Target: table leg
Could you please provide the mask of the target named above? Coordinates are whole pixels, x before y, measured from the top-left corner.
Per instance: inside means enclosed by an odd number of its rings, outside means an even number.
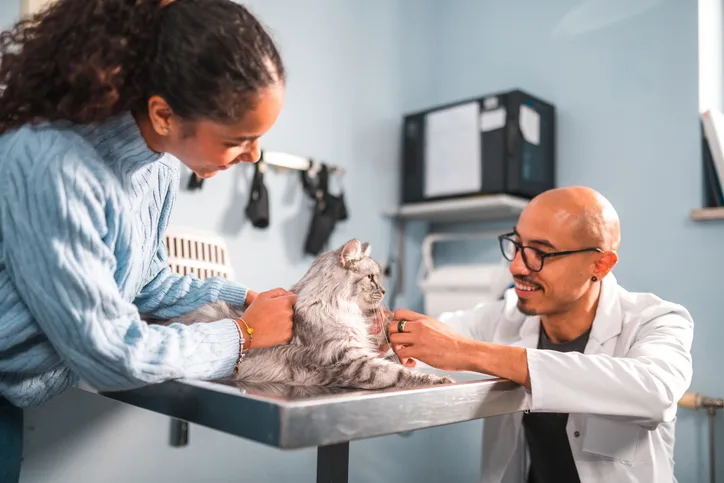
[[[187,421],[179,420],[175,418],[171,420],[171,434],[170,436],[171,440],[170,442],[172,446],[177,447],[182,447],[188,445],[188,438],[189,426]]]
[[[326,446],[318,446],[317,467],[317,483],[348,483],[349,463],[349,442]]]

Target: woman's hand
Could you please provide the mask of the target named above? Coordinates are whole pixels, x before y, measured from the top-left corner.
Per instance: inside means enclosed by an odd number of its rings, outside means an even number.
[[[260,293],[254,297],[244,314],[243,320],[253,329],[253,336],[249,348],[261,348],[284,344],[292,338],[293,326],[294,305],[298,296],[282,288],[278,288],[273,290]],[[239,321],[242,333],[246,334],[246,327]]]
[[[251,290],[247,290],[247,293],[245,303],[245,307],[249,307],[259,295],[258,292],[253,291]]]
[[[439,369],[452,371],[467,370],[468,361],[466,359],[469,355],[468,339],[457,333],[441,322],[423,315],[408,310],[400,309],[395,312],[393,321],[388,324],[388,332],[393,349],[401,360],[413,358]],[[399,331],[400,321],[407,321],[404,325],[404,333]]]

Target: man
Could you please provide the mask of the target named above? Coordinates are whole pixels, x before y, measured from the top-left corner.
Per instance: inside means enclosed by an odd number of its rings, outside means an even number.
[[[690,352],[694,321],[684,308],[646,293],[630,293],[620,286],[610,272],[617,262],[620,237],[619,219],[612,205],[601,195],[590,188],[572,187],[548,191],[533,199],[522,212],[513,233],[499,237],[502,251],[509,260],[515,284],[499,302],[482,303],[471,310],[445,314],[438,321],[407,310],[398,310],[388,328],[392,345],[400,358],[414,358],[435,367],[452,371],[473,371],[512,380],[528,389],[530,411],[486,419],[484,426],[483,455],[483,483],[516,482],[543,483],[592,482],[674,482],[673,467],[674,428],[677,403],[688,388],[693,373]],[[528,468],[521,464],[527,449]]]

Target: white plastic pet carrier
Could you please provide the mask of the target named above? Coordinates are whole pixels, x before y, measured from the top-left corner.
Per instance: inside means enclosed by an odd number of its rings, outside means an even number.
[[[439,266],[435,266],[433,259],[433,244],[443,241],[456,241],[495,237],[500,233],[494,232],[477,232],[473,233],[430,234],[424,240],[422,246],[422,260],[418,283],[424,295],[424,308],[425,314],[431,317],[437,317],[444,312],[468,309],[479,303],[499,299],[513,281],[508,268],[508,261],[501,255],[500,263],[484,264],[455,264]]]

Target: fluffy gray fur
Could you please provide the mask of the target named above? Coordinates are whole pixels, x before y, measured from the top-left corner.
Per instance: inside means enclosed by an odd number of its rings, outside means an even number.
[[[416,371],[379,355],[378,349],[384,340],[384,332],[370,336],[369,328],[380,308],[385,292],[381,282],[380,265],[370,257],[370,245],[356,240],[351,240],[339,248],[319,255],[304,276],[289,290],[297,296],[294,319],[294,335],[289,343],[269,348],[250,349],[238,366],[237,380],[249,383],[280,383],[296,385],[365,389],[378,389],[451,383],[453,379]],[[214,321],[226,318],[238,319],[244,312],[225,303],[215,303],[165,323],[189,324]]]

